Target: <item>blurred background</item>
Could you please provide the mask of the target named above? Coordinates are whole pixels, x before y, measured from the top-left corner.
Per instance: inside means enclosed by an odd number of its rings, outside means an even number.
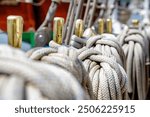
[[[23,17],[24,21],[24,31],[28,31],[37,29],[43,21],[45,17],[51,3],[51,0],[32,0],[30,2],[39,3],[39,4],[34,5],[30,3],[20,2],[19,2],[16,0],[0,0],[0,29],[4,31],[8,30],[7,29],[7,16],[12,15],[18,15]],[[58,9],[56,13],[56,16],[64,17],[64,18],[66,17],[69,4],[65,2],[62,2],[58,7]],[[26,0],[28,1],[26,2],[30,1],[30,0]]]

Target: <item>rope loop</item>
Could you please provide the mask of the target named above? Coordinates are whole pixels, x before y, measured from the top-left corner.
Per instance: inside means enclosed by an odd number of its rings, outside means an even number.
[[[101,53],[100,52],[93,49],[93,48],[85,49],[79,54],[78,58],[83,61],[84,66],[87,71],[88,73],[89,71],[89,81],[91,82],[92,86],[92,90],[94,97],[94,99],[104,100],[108,100],[113,99],[113,100],[122,99],[127,99],[127,86],[126,88],[127,82],[127,76],[123,68],[115,61],[111,57],[105,56]]]

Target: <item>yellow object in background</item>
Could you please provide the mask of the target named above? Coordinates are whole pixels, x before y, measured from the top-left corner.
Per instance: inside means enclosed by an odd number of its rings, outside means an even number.
[[[98,34],[103,34],[104,32],[104,24],[105,22],[103,21],[105,20],[100,18],[98,21]]]
[[[106,33],[112,33],[112,19],[107,19],[106,22]]]
[[[77,21],[76,19],[75,26],[75,35],[79,37],[82,37],[83,35],[84,29],[84,25],[83,20],[79,19]]]
[[[135,19],[132,20],[132,24],[134,27],[138,27],[139,25],[139,20]]]
[[[21,48],[22,44],[22,40],[23,26],[23,18],[20,16],[8,16],[7,19],[7,26],[8,40],[8,44],[16,48]]]
[[[64,18],[59,17],[55,17],[54,20],[53,33],[53,39],[56,43],[61,44],[62,44],[63,40],[62,41],[63,37],[63,33],[64,23]]]

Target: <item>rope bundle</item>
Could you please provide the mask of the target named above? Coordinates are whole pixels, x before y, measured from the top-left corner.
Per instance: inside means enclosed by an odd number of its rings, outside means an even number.
[[[88,48],[94,48],[94,50],[96,50],[100,52],[104,55],[108,56],[110,55],[114,56],[114,60],[115,58],[116,60],[119,64],[125,68],[125,64],[126,64],[125,60],[125,56],[121,46],[117,40],[117,39],[114,35],[110,34],[101,34],[103,35],[99,35],[93,36],[87,39],[81,38],[78,37],[74,35],[72,36],[70,45],[76,48],[76,49],[80,49],[84,47],[85,45]]]
[[[128,91],[130,94],[130,98],[135,99],[145,99],[147,94],[147,86],[148,88],[147,80],[145,76],[145,58],[147,51],[146,53],[145,45],[146,47],[144,36],[140,33],[138,29],[132,28],[130,29],[126,28],[119,37],[118,37],[124,51],[126,58],[127,65],[126,66],[126,70],[128,77]]]
[[[114,35],[110,34],[104,34],[100,35],[92,36],[89,38],[80,38],[76,36],[72,36],[71,43],[69,44],[77,49],[78,49],[79,54],[80,52],[82,53],[79,57],[83,62],[86,70],[89,72],[90,81],[92,85],[92,92],[93,90],[94,99],[128,99],[127,90],[126,92],[127,78],[126,73],[122,67],[126,68],[125,67],[126,62],[125,61],[125,56],[121,46]],[[112,62],[116,64],[115,69],[111,64]],[[85,57],[84,59],[81,58],[82,54],[87,57]],[[119,72],[115,70],[120,69],[121,69]],[[104,59],[105,60],[106,59],[105,63],[103,60]],[[124,80],[121,84],[122,79]],[[86,51],[85,48],[88,48]],[[86,52],[82,52],[83,50]],[[110,63],[107,61],[111,61]],[[95,55],[96,53],[97,55],[97,56]],[[99,58],[100,56],[101,58],[101,59]],[[91,57],[92,55],[92,59]]]
[[[78,81],[83,87],[86,92],[90,97],[92,100],[92,94],[89,89],[92,87],[88,81],[88,75],[83,66],[81,61],[77,58],[77,51],[75,49],[66,47],[64,46],[57,45],[56,43],[52,41],[51,44],[52,46],[53,44],[53,48],[39,48],[31,50],[27,53],[28,57],[29,57],[34,60],[38,60],[49,64],[52,65],[54,65],[58,67],[58,69],[60,68],[65,70],[72,74]],[[62,76],[64,75],[59,74]]]
[[[106,56],[105,56],[101,53],[97,51],[92,48],[88,49],[87,48],[83,48],[80,50],[79,59],[82,60],[85,68],[89,73],[89,81],[91,82],[92,86],[92,90],[94,97],[94,99],[105,100],[111,100],[109,99],[116,100],[127,99],[127,92],[126,88],[127,82],[127,78],[126,74],[124,70],[113,58]]]
[[[71,38],[70,45],[71,46],[77,49],[80,49],[86,45],[86,43],[87,39],[85,39],[78,37],[75,35],[74,34]]]
[[[55,65],[48,65],[44,63],[41,63],[30,60],[26,57],[24,53],[18,50],[8,46],[1,45],[0,48],[0,95],[0,99],[19,99],[17,100],[24,99],[66,99],[64,100],[71,99],[88,99],[82,88],[74,76],[65,70]]]
[[[111,55],[115,57],[113,58],[116,59],[117,63],[118,63],[123,67],[125,68],[125,56],[121,46],[114,35],[110,34],[103,34],[101,35],[94,36],[90,38],[89,38],[86,44],[86,47],[89,48],[94,48],[94,50],[96,50],[100,52],[104,55],[109,56]]]

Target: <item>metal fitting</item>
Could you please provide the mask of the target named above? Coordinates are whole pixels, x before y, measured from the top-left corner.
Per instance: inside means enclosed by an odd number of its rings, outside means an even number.
[[[55,17],[54,20],[53,33],[53,39],[56,43],[61,44],[62,44],[63,40],[62,41],[63,34],[64,20],[64,18],[59,17]]]
[[[106,33],[112,33],[112,19],[107,19],[106,22]]]
[[[135,19],[132,20],[132,24],[134,27],[138,27],[139,25],[139,20]]]
[[[23,27],[23,18],[20,16],[8,16],[7,19],[7,26],[8,40],[8,44],[12,46],[17,48],[21,48],[22,43],[22,39]]]
[[[61,1],[62,0],[52,0],[52,2],[55,2],[59,4]]]
[[[77,21],[76,19],[75,26],[75,35],[79,37],[82,37],[83,35],[84,29],[84,25],[83,20],[79,19]]]
[[[101,17],[98,21],[98,34],[103,34],[104,32],[104,19],[101,19]]]

